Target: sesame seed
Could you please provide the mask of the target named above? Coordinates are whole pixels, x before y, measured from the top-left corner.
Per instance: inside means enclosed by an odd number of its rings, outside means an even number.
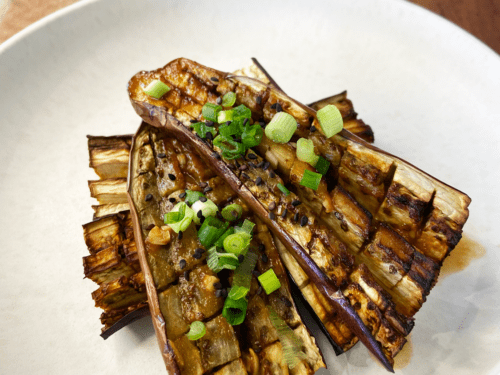
[[[261,259],[263,263],[267,263],[269,260],[268,256],[266,254],[262,254]]]
[[[179,267],[181,270],[185,268],[187,263],[186,260],[182,259],[181,259],[179,263]]]
[[[215,289],[222,289],[222,285],[221,282],[215,282],[213,285]]]
[[[271,220],[275,220],[275,214],[272,212],[270,212],[269,215],[268,215]]]
[[[222,293],[222,297],[225,298],[226,298],[228,294],[227,289],[223,288],[222,290],[221,288]]]
[[[297,213],[299,212],[295,213],[294,217],[294,221],[297,222],[299,219],[299,213]]]
[[[209,186],[207,187],[202,191],[205,193],[207,193],[213,190],[213,188]]]
[[[262,182],[262,179],[259,175],[255,181],[255,183],[258,187]]]
[[[188,281],[189,281],[189,271],[185,271],[183,277],[184,275],[185,280]]]
[[[262,102],[262,97],[260,96],[259,95],[256,99],[257,104],[259,104],[259,106]]]
[[[201,219],[203,217],[203,213],[202,210],[199,210],[197,213],[197,217]]]
[[[258,250],[262,252],[263,251],[265,250],[265,245],[261,243],[260,245],[259,243]]]
[[[295,207],[299,206],[302,202],[299,200],[294,200],[293,202],[292,200],[292,205]]]
[[[269,168],[270,164],[270,162],[265,162],[263,166],[263,170],[267,170]]]
[[[200,201],[204,203],[205,202],[207,201],[207,198],[202,196],[202,197],[199,198]]]
[[[216,100],[216,104],[220,105],[222,102],[222,98],[220,97],[219,96]]]
[[[213,134],[211,132],[207,132],[206,134],[206,138],[211,141],[213,140]]]
[[[283,110],[281,105],[278,103],[276,103],[276,110],[277,112],[281,112]]]
[[[248,117],[247,119],[246,117],[243,122],[243,126],[245,126],[249,121]]]
[[[195,123],[199,121],[196,119],[190,119],[191,124],[192,123]]]
[[[182,199],[183,197],[184,199],[187,194],[188,193],[184,192],[180,194],[179,193],[179,198],[181,198]]]
[[[160,158],[165,158],[166,156],[166,154],[164,153],[159,153],[157,156]]]
[[[214,125],[214,122],[209,120],[205,122],[206,126],[211,127]]]
[[[275,103],[271,105],[270,108],[272,109],[276,109],[276,107],[278,103]]]
[[[276,204],[274,201],[270,203],[268,208],[272,211],[273,210],[276,208]]]
[[[198,248],[194,251],[199,253],[203,253],[206,251],[202,248]]]
[[[252,274],[257,277],[261,275],[261,274],[258,270],[254,270],[253,269]]]
[[[317,129],[314,125],[310,127],[310,132],[315,132]]]
[[[272,178],[275,178],[276,176],[276,175],[272,170],[269,175],[271,179]]]
[[[236,159],[235,162],[236,167],[238,167],[238,169],[241,165]]]
[[[211,77],[210,79],[214,82],[219,82],[219,79],[216,77]]]
[[[250,178],[246,173],[242,173],[241,176],[247,179],[251,179]]]
[[[176,176],[172,174],[168,174],[169,179],[173,181],[177,180],[176,179]]]
[[[258,168],[262,168],[263,164],[264,166],[264,161],[260,161],[256,166]]]
[[[151,194],[147,194],[145,198],[145,201],[150,201],[153,197],[153,195]]]
[[[244,260],[244,255],[242,254],[241,253],[238,257],[239,264],[240,262],[241,264]]]
[[[264,121],[260,121],[259,123],[262,128],[265,128],[266,124]]]
[[[284,219],[286,216],[288,212],[289,211],[285,208],[281,215],[282,218]]]
[[[172,198],[169,198],[169,202],[174,203],[176,202],[176,199],[174,197],[170,197]]]
[[[194,257],[192,258],[199,259],[202,257],[202,253],[196,252],[195,250],[195,252],[192,256]]]
[[[179,231],[178,236],[178,240],[182,240],[183,236],[183,232],[181,231]]]
[[[239,168],[239,170],[243,171],[248,169],[248,166],[246,165],[241,165]]]
[[[251,153],[249,155],[248,153],[248,158],[253,160],[257,159],[257,156],[255,154]]]
[[[304,217],[303,215],[300,221],[300,225],[303,227],[308,224],[308,217],[304,215]]]

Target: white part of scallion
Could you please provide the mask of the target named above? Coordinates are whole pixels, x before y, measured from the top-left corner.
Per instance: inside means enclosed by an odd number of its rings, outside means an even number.
[[[201,219],[198,215],[198,212],[201,211],[201,215],[206,218],[206,217],[211,216],[215,216],[218,210],[219,210],[217,206],[214,202],[210,200],[206,200],[205,203],[199,200],[194,203],[193,204],[191,208],[194,212],[193,222],[194,221],[197,225],[201,224]]]
[[[309,164],[314,167],[319,160],[319,156],[315,154],[314,149],[314,145],[312,141],[304,138],[300,138],[297,142],[297,155],[298,159]]]
[[[326,138],[329,138],[338,133],[343,129],[343,121],[342,116],[340,112],[336,106],[332,105],[328,105],[317,111],[317,117],[320,124],[323,132]]]
[[[289,142],[297,128],[297,122],[293,116],[285,112],[277,112],[274,116],[270,122],[265,129],[265,133],[268,138],[277,143],[285,143]]]
[[[159,80],[154,80],[144,88],[143,89],[144,92],[148,95],[157,99],[159,99],[164,95],[170,90],[169,86]]]
[[[185,231],[191,224],[195,214],[194,210],[189,207],[185,202],[180,202],[169,212],[179,212],[182,208],[184,211],[184,217],[180,218],[178,222],[166,224],[169,226],[177,233],[181,231]]]

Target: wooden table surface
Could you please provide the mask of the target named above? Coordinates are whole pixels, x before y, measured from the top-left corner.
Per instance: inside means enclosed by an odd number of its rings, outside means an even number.
[[[434,12],[455,23],[475,36],[495,51],[500,54],[500,0],[408,0]],[[0,44],[16,33],[37,20],[59,9],[76,2],[78,0],[0,0]]]

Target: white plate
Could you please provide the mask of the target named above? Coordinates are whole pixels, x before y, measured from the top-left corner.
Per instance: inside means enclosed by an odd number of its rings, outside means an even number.
[[[104,342],[99,336],[99,310],[94,307],[90,294],[96,287],[90,280],[84,280],[81,259],[86,253],[81,226],[93,216],[86,180],[96,178],[89,168],[85,134],[104,135],[133,133],[140,122],[127,100],[126,85],[129,78],[139,70],[156,68],[179,56],[187,57],[227,72],[248,64],[255,55],[289,94],[305,103],[347,89],[361,118],[373,126],[377,145],[407,160],[472,196],[471,215],[465,227],[463,242],[445,265],[448,274],[440,280],[417,317],[409,343],[396,362],[400,374],[498,374],[500,359],[499,201],[500,87],[500,56],[454,25],[418,7],[402,1],[260,1],[242,2],[148,1],[113,1],[83,1],[39,21],[0,46],[0,179],[0,250],[0,369],[4,374],[118,374],[165,373],[150,323],[146,319],[127,327]],[[317,335],[332,374],[385,374],[361,345],[336,358],[323,336]],[[450,273],[460,257],[467,259],[461,272]]]

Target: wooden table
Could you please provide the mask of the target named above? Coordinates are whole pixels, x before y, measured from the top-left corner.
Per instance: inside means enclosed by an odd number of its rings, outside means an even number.
[[[495,51],[500,54],[500,0],[409,0],[412,2],[422,6],[448,19],[474,35]],[[37,20],[59,9],[76,2],[78,0],[0,0],[0,43],[6,40],[16,33]]]

